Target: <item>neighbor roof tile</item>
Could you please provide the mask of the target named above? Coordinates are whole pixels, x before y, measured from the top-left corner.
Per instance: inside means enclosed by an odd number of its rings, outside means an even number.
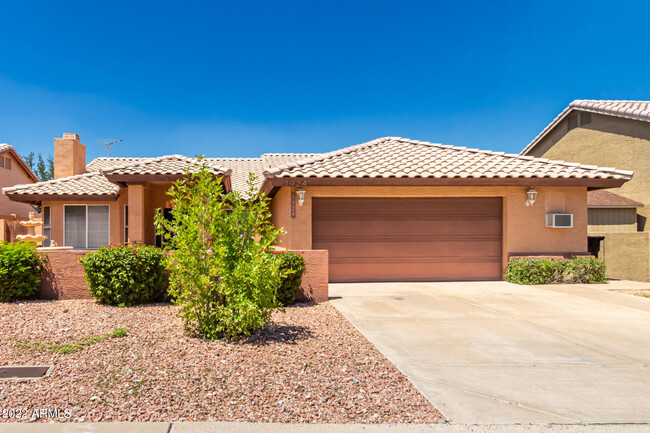
[[[641,203],[605,190],[596,190],[592,191],[588,191],[588,206],[591,207],[644,207],[643,203]]]
[[[533,147],[572,111],[578,110],[627,118],[643,121],[650,121],[650,101],[628,100],[574,100],[548,125],[522,150],[521,154],[525,154],[531,151]]]

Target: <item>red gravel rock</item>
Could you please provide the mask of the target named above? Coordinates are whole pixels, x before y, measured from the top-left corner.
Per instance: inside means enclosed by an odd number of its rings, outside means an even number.
[[[0,409],[26,408],[28,416],[21,419],[0,417],[0,421],[28,421],[33,409],[71,409],[71,421],[230,421],[352,423],[433,423],[443,421],[443,417],[390,362],[385,359],[344,317],[328,304],[294,306],[274,315],[274,324],[259,334],[241,342],[205,341],[185,336],[175,307],[163,304],[124,308],[104,306],[85,300],[40,301],[0,305],[0,365],[39,364],[54,365],[53,375],[36,381],[0,381]],[[104,340],[73,354],[31,352],[19,346],[21,341],[42,342],[52,341],[71,342],[82,338],[109,333],[117,327],[129,328],[128,337]],[[49,422],[53,420],[46,417],[37,421]]]

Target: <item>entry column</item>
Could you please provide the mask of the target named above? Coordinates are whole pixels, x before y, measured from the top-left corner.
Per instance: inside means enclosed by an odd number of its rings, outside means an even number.
[[[142,184],[128,184],[128,218],[129,222],[128,231],[128,242],[141,245],[144,245],[144,219],[145,211],[144,207],[145,201],[145,186]]]

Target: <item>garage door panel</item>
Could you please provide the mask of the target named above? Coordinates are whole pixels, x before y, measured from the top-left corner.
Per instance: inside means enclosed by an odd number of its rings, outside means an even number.
[[[313,229],[313,236],[318,238],[331,236],[333,234],[340,236],[368,236],[372,237],[393,236],[411,236],[415,233],[424,236],[431,235],[435,236],[443,233],[463,235],[481,235],[485,233],[500,233],[502,223],[500,219],[483,219],[480,224],[473,220],[459,218],[441,221],[428,221],[423,219],[408,221],[404,220],[384,221],[355,221],[351,220],[345,221],[320,221]]]
[[[501,213],[501,199],[489,198],[368,198],[348,199],[336,198],[318,198],[313,204],[314,212],[324,215],[345,216],[356,213],[366,215],[404,216],[403,210],[405,201],[408,201],[409,214],[416,215],[420,214],[429,216],[461,214],[465,215],[486,214],[492,215]],[[336,201],[336,206],[332,207],[326,201]],[[477,208],[476,203],[477,199],[482,201],[481,207]]]
[[[312,201],[312,244],[314,249],[328,249],[330,259],[330,281],[420,281],[502,279],[502,202],[499,198],[315,198]]]
[[[439,256],[470,257],[480,257],[486,255],[494,256],[500,259],[501,251],[501,242],[496,240],[470,241],[464,242],[448,240],[446,241],[420,242],[415,241],[387,242],[383,241],[369,242],[365,241],[353,242],[342,241],[326,242],[319,245],[319,249],[338,250],[337,257],[350,259],[356,257],[377,257],[384,258],[386,263],[402,257],[424,257],[433,258]],[[455,254],[465,248],[462,255]]]
[[[435,275],[435,281],[458,281],[461,274],[463,280],[474,281],[487,280],[496,280],[501,278],[501,271],[495,269],[492,263],[474,263],[470,265],[455,263],[404,263],[382,264],[383,273],[376,273],[376,264],[341,264],[336,266],[336,282],[359,282],[359,276],[363,275],[363,281],[432,281],[431,275]],[[390,279],[385,278],[386,274],[391,275]]]

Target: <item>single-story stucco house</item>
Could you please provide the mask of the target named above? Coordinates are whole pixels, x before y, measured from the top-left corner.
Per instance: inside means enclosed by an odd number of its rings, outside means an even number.
[[[250,171],[259,176],[258,187],[271,198],[272,222],[286,231],[281,237],[281,246],[293,250],[327,250],[329,254],[329,282],[362,281],[500,280],[510,256],[569,256],[587,254],[587,190],[618,187],[632,178],[634,172],[440,144],[395,137],[384,137],[369,142],[323,154],[265,154],[258,158],[206,158],[215,174],[222,177],[225,189],[243,190]],[[55,180],[2,189],[11,200],[41,205],[46,227],[56,243],[84,250],[126,242],[159,245],[163,241],[154,234],[153,216],[156,209],[170,209],[168,187],[197,159],[176,155],[148,158],[97,158],[86,165],[85,148],[75,133],[55,139]]]

